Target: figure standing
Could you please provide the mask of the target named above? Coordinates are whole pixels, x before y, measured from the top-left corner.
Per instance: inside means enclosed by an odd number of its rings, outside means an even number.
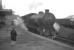
[[[16,28],[12,28],[11,33],[10,31],[11,35],[11,46],[14,46],[16,42],[17,34],[16,30],[14,29]]]

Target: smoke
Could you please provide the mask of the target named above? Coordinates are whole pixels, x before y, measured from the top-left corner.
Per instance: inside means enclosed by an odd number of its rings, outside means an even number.
[[[23,21],[20,17],[16,17],[18,18],[14,20],[14,24],[17,26],[19,26],[23,29],[28,30],[28,28],[27,28],[25,23],[23,23]]]
[[[32,2],[29,6],[30,11],[31,10],[35,10],[40,6],[43,4],[40,2],[34,2],[36,1]]]

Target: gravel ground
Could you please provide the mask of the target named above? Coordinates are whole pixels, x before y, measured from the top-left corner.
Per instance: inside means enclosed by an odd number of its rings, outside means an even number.
[[[0,35],[1,39],[0,37],[0,50],[74,50],[74,49],[73,49],[59,45],[50,41],[48,41],[44,39],[37,37],[33,35],[32,35],[19,27],[16,27],[16,30],[18,34],[17,40],[15,46],[13,48],[10,44],[11,40],[10,39],[10,35],[9,31],[3,32],[6,30],[2,31],[1,29]]]

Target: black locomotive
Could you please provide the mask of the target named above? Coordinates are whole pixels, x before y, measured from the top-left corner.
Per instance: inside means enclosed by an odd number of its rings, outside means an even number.
[[[22,16],[22,18],[24,21],[24,22],[29,30],[30,31],[32,32],[46,37],[50,37],[50,38],[55,36],[55,38],[59,37],[60,39],[60,37],[71,41],[74,41],[74,22],[69,20],[70,19],[56,19],[54,15],[53,14],[50,16],[54,16],[53,19],[49,19],[48,17],[44,19],[44,18],[35,19],[31,19],[32,14],[33,15],[36,15],[36,13],[31,13],[29,14],[28,14],[24,16]],[[56,21],[60,26],[60,29],[57,33],[52,26]],[[46,17],[45,15],[44,17]]]

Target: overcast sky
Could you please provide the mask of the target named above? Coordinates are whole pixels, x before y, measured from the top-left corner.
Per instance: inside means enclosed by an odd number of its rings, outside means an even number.
[[[52,12],[56,17],[57,18],[64,18],[71,15],[74,15],[74,9],[73,4],[74,6],[74,1],[72,0],[3,0],[3,7],[7,9],[13,9],[14,12],[15,10],[15,14],[19,14],[20,16],[33,12],[37,12],[38,14],[38,11],[44,11],[44,9],[49,9],[51,13]]]

